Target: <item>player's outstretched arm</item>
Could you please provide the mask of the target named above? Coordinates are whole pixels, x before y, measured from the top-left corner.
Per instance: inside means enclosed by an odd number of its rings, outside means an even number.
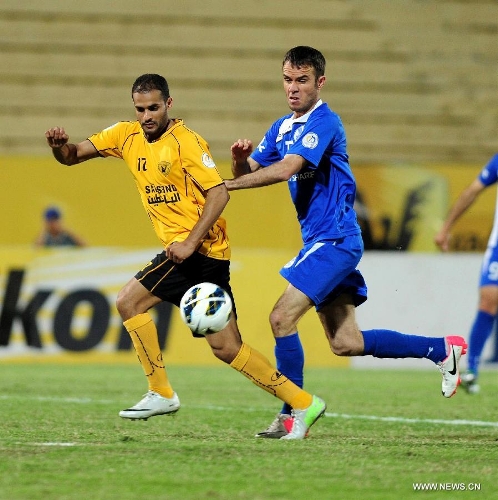
[[[45,132],[45,136],[48,144],[52,149],[53,155],[58,162],[65,165],[72,165],[100,156],[98,152],[90,141],[86,140],[80,143],[76,144],[69,143],[69,137],[63,128],[59,127],[53,127]]]
[[[448,251],[449,249],[450,232],[453,225],[466,211],[474,202],[478,196],[486,187],[479,179],[476,179],[464,190],[451,208],[445,221],[444,222],[442,227],[436,235],[434,239],[435,244],[443,251]]]
[[[229,191],[267,186],[288,180],[302,169],[306,164],[306,160],[299,155],[293,154],[288,154],[282,160],[272,164],[265,168],[260,168],[255,171],[230,179],[225,179],[225,184]]]

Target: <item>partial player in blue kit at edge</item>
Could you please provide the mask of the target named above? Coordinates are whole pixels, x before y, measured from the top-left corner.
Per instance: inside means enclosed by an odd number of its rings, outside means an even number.
[[[462,375],[462,385],[470,395],[480,392],[480,387],[477,382],[481,357],[486,342],[492,333],[498,311],[498,198],[497,200],[494,222],[482,263],[479,287],[479,299],[478,310],[471,329],[469,338],[468,369],[466,373]],[[491,158],[487,165],[483,168],[479,175],[460,195],[451,208],[441,229],[435,237],[435,242],[444,252],[449,250],[450,231],[454,224],[467,210],[484,190],[498,182],[498,154]]]
[[[249,139],[240,139],[231,146],[233,179],[224,180],[229,191],[260,187],[287,181],[301,228],[303,247],[296,257],[283,267],[279,273],[290,283],[271,311],[270,323],[276,341],[275,352],[278,369],[299,386],[303,385],[304,354],[296,326],[304,314],[314,306],[324,329],[332,351],[339,356],[357,356],[370,355],[380,358],[426,358],[436,363],[443,376],[442,392],[445,397],[452,397],[460,381],[458,364],[467,347],[463,337],[455,336],[435,338],[403,334],[395,331],[382,329],[360,331],[355,318],[355,308],[367,300],[367,288],[361,273],[356,269],[364,250],[361,232],[353,207],[356,191],[356,183],[349,165],[345,133],[340,117],[320,99],[320,92],[325,83],[325,59],[319,51],[311,47],[299,46],[289,50],[282,63],[284,88],[291,113],[275,121],[254,151]],[[285,404],[270,426],[256,437],[279,438],[292,428],[292,409]]]

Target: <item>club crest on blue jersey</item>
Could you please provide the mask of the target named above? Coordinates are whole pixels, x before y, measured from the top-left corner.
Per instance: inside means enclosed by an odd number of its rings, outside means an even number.
[[[318,145],[319,140],[317,134],[313,133],[310,132],[303,137],[302,141],[302,145],[307,148],[312,149],[316,148]]]

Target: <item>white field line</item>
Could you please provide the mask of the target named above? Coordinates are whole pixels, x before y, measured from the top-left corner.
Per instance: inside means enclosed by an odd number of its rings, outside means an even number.
[[[386,417],[370,415],[356,415],[333,413],[325,412],[326,417],[346,419],[368,420],[375,421],[388,422],[411,423],[415,424],[460,425],[483,427],[498,427],[498,422],[471,420],[466,420],[452,419],[454,420],[436,419],[406,418],[404,417]]]
[[[324,416],[330,418],[352,420],[366,420],[391,423],[419,424],[451,425],[456,426],[461,425],[479,427],[493,427],[498,428],[498,421],[493,421],[446,419],[413,418],[401,417],[338,413],[326,412]],[[119,405],[120,403],[114,400],[94,400],[90,398],[66,398],[47,396],[30,397],[31,401],[85,404]],[[239,411],[240,407],[232,407],[209,405],[182,405],[183,408],[190,408],[215,411]],[[247,408],[243,411],[256,412],[261,412],[266,411],[262,408]],[[0,395],[0,400],[16,399],[19,397],[6,395]],[[21,398],[25,401],[27,398]],[[127,404],[122,402],[120,404]]]
[[[408,418],[402,417],[377,416],[373,415],[357,415],[325,412],[324,416],[329,418],[367,420],[383,422],[393,422],[414,424],[463,425],[481,427],[494,427],[498,428],[498,422],[471,420],[464,420],[452,419],[454,420],[436,419]],[[238,410],[240,408],[215,406],[207,405],[205,406],[189,405],[190,408],[219,411],[231,411]],[[256,412],[260,412],[265,410],[254,408],[248,408],[243,411]]]
[[[31,401],[48,402],[68,403],[85,404],[116,404],[116,401],[110,400],[94,400],[90,398],[67,398],[47,396],[37,396],[29,398]],[[26,400],[26,398],[20,395],[18,396],[0,395],[0,400],[19,399]]]
[[[33,443],[26,443],[26,444],[34,446],[61,447],[71,447],[76,446],[79,444],[72,442],[35,442]],[[20,444],[25,444],[23,443],[17,443]]]

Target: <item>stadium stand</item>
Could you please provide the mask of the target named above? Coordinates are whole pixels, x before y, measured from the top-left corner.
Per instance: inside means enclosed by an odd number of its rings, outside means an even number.
[[[235,3],[230,0],[139,3],[129,0],[103,2],[96,0],[34,1],[3,0],[0,5],[0,22],[2,63],[0,67],[0,112],[3,124],[0,136],[0,155],[47,154],[42,132],[58,123],[66,127],[75,141],[120,119],[133,119],[133,111],[129,103],[131,82],[142,72],[159,72],[168,78],[174,99],[173,116],[183,117],[189,126],[206,137],[216,158],[227,158],[231,142],[240,135],[258,141],[271,121],[288,111],[279,81],[281,60],[286,50],[295,45],[312,45],[322,50],[328,61],[328,80],[323,96],[342,117],[348,133],[350,153],[355,162],[483,162],[495,152],[498,117],[498,43],[498,3],[494,1],[441,0],[437,2],[414,0],[394,1],[318,0],[277,2],[256,0]]]

